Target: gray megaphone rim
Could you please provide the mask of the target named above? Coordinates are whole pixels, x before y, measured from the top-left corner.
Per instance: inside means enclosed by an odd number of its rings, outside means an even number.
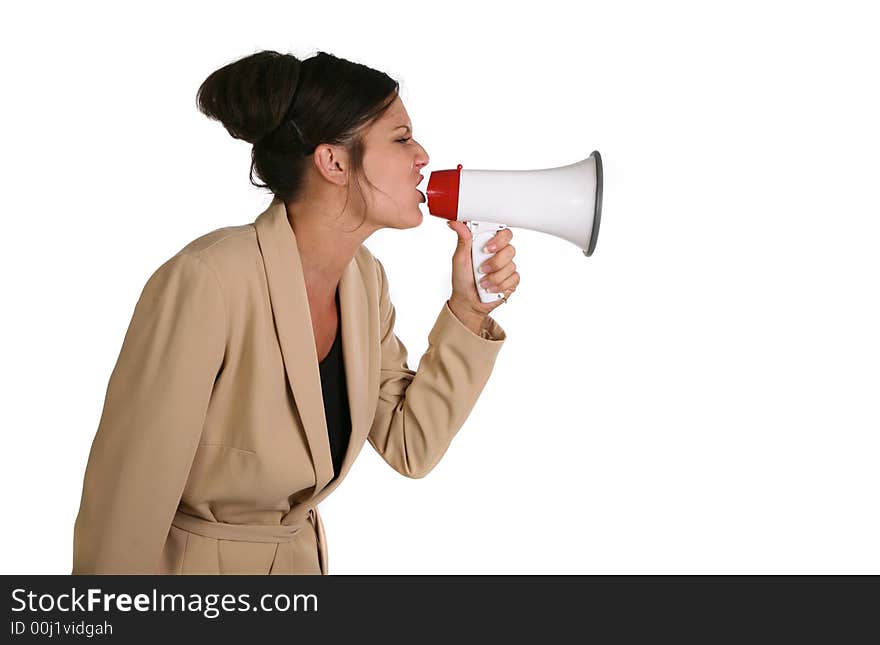
[[[603,167],[600,153],[596,150],[589,155],[595,158],[596,186],[595,194],[594,215],[590,242],[586,251],[583,251],[587,257],[591,256],[596,246],[599,230],[601,215],[603,188]]]

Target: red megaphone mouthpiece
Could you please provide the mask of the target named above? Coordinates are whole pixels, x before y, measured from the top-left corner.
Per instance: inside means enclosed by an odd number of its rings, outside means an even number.
[[[427,200],[429,212],[432,215],[454,221],[458,218],[459,193],[460,185],[460,174],[463,166],[459,164],[456,169],[433,171],[430,176],[427,191]]]

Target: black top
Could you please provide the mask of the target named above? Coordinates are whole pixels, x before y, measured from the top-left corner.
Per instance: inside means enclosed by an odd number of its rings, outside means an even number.
[[[340,317],[333,346],[328,354],[319,364],[324,406],[334,471],[334,480],[339,473],[343,459],[348,445],[351,432],[351,423],[341,339],[341,317]],[[339,296],[337,288],[336,296],[337,312],[339,312]]]

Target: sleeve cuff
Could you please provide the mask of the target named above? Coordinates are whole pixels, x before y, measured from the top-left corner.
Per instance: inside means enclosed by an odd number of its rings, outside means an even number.
[[[446,301],[429,335],[429,342],[433,343],[437,342],[442,338],[454,337],[464,344],[472,348],[477,352],[484,352],[488,350],[497,352],[506,340],[506,332],[490,315],[486,320],[480,334],[476,334],[462,323],[455,315]]]

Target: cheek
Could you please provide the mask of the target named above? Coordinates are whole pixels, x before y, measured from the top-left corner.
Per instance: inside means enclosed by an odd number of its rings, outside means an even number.
[[[390,197],[396,201],[409,200],[417,195],[415,164],[413,157],[403,144],[395,144],[398,148],[393,148],[366,154],[364,158],[364,168],[366,176],[378,189],[375,196],[378,201],[386,200]],[[425,180],[422,184],[423,193],[427,184]]]
[[[364,172],[371,182],[383,190],[388,191],[396,189],[396,185],[402,183],[401,177],[405,175],[405,170],[401,170],[406,162],[397,154],[388,153],[383,155],[375,155],[368,159],[365,155],[364,162]]]

